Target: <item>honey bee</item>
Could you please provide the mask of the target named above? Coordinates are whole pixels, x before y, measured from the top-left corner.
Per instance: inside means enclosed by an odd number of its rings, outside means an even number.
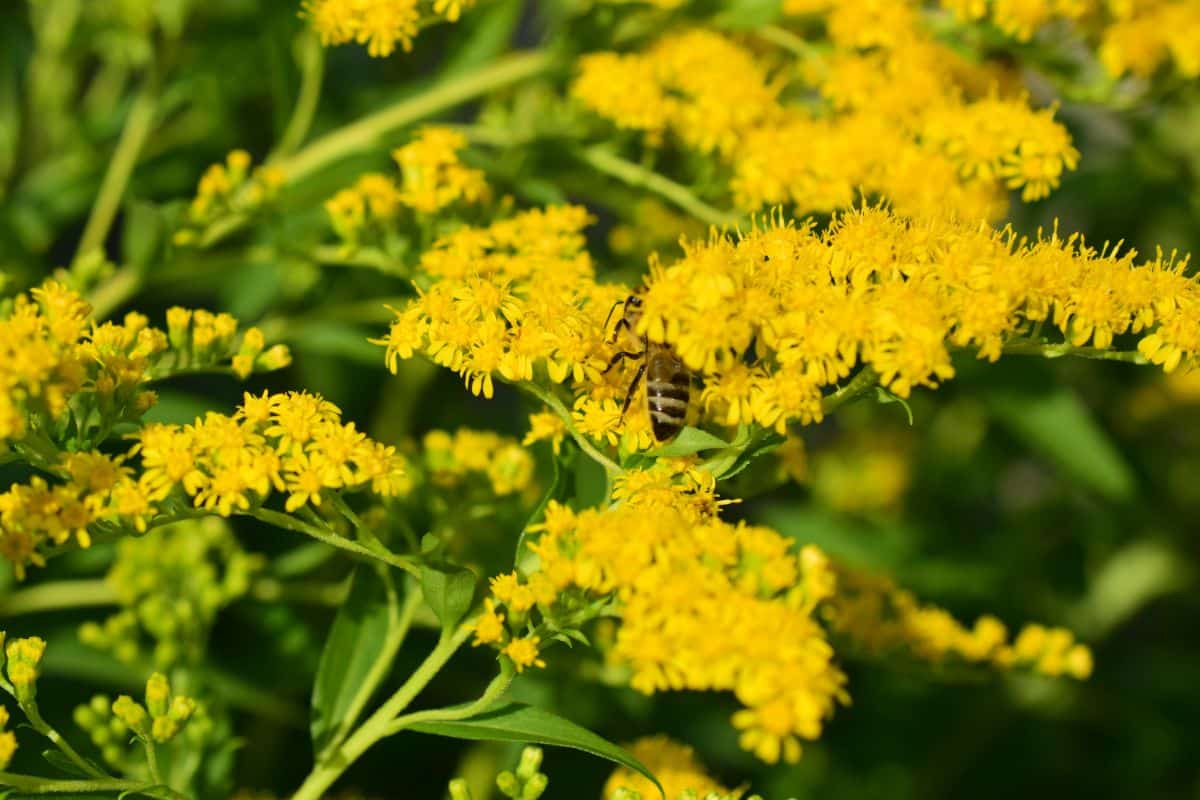
[[[624,334],[627,341],[641,346],[641,351],[620,350],[613,357],[605,369],[605,373],[626,360],[641,360],[627,392],[622,409],[622,418],[630,406],[639,384],[645,379],[646,401],[653,434],[658,443],[666,442],[675,436],[685,425],[691,386],[691,373],[668,344],[649,341],[646,336],[637,336],[635,332],[642,313],[642,299],[635,294],[617,303],[609,313],[609,319],[618,306],[623,306],[622,314],[614,327],[612,343]]]

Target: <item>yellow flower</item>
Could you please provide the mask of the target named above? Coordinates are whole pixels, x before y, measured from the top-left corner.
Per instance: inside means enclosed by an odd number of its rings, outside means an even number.
[[[679,798],[689,791],[700,797],[705,797],[711,792],[723,795],[731,791],[709,776],[692,748],[660,735],[639,739],[628,747],[632,754],[654,774],[668,798]],[[659,789],[641,774],[621,766],[613,772],[606,783],[602,793],[604,800],[613,800],[620,789],[638,792],[644,799],[657,796]]]
[[[325,46],[338,45],[353,41],[358,44],[367,46],[368,54],[374,57],[390,56],[398,43],[405,52],[411,50],[413,38],[417,35],[420,16],[417,0],[304,0],[303,11]]]
[[[504,622],[504,615],[496,612],[493,601],[489,598],[485,600],[485,611],[477,620],[475,626],[475,636],[473,644],[476,646],[501,642],[505,633]]]
[[[535,635],[522,638],[515,638],[500,651],[511,659],[518,673],[522,672],[527,668],[532,667],[545,668],[545,661],[539,658],[538,645],[541,639]]]

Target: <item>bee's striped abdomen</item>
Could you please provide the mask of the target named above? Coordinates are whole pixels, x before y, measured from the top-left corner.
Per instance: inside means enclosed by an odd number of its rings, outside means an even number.
[[[648,343],[646,349],[646,370],[645,375],[647,402],[653,434],[658,442],[664,442],[672,438],[685,426],[691,380],[689,371],[667,346],[655,343]]]

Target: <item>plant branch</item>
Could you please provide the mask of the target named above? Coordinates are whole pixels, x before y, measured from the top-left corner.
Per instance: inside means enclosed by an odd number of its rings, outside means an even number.
[[[115,593],[105,580],[70,580],[56,581],[18,590],[0,599],[0,617],[4,617],[74,608],[115,605],[118,601]]]
[[[602,466],[610,477],[620,474],[623,470],[617,463],[602,453],[586,436],[579,432],[568,409],[552,392],[532,382],[523,381],[517,385],[524,388],[553,410],[561,419],[575,443],[590,457]]]
[[[325,760],[319,761],[296,793],[292,796],[292,800],[319,800],[344,771],[367,750],[387,734],[388,727],[430,682],[474,631],[471,622],[464,622],[453,635],[443,634],[435,648],[409,677],[407,681],[339,747],[329,753]]]
[[[73,260],[74,264],[91,252],[101,248],[114,220],[126,187],[138,160],[139,155],[154,124],[157,101],[157,77],[152,65],[138,93],[133,102],[90,213]]]
[[[849,383],[830,394],[823,397],[821,403],[821,409],[824,414],[831,413],[844,404],[871,390],[878,385],[879,375],[875,369],[868,365],[864,365]]]
[[[1090,359],[1116,361],[1137,364],[1149,364],[1148,360],[1137,351],[1126,351],[1110,350],[1092,347],[1076,347],[1067,342],[1057,343],[1044,343],[1026,340],[1016,340],[1005,343],[1002,353],[1014,355],[1031,355],[1052,359],[1067,356],[1073,356]]]
[[[319,102],[325,64],[324,49],[316,35],[307,30],[300,43],[297,58],[301,71],[301,81],[300,90],[292,114],[276,148],[273,158],[285,157],[297,148],[308,134]]]
[[[501,672],[489,684],[481,696],[476,700],[462,705],[416,712],[398,717],[386,727],[385,736],[389,736],[422,722],[462,720],[484,712],[506,693],[514,678],[514,670],[510,661],[504,658],[501,662]]]
[[[638,164],[625,160],[602,145],[596,145],[575,151],[576,156],[582,161],[600,172],[615,178],[631,186],[650,190],[703,222],[725,228],[736,226],[740,219],[739,215],[717,209],[701,200],[686,187]]]
[[[419,576],[419,571],[413,560],[382,549],[378,550],[366,547],[354,541],[340,536],[332,532],[302,521],[290,515],[263,508],[257,508],[239,513],[245,516],[249,516],[276,527],[300,533],[357,556],[362,559],[385,563],[399,568],[415,576]]]
[[[77,751],[48,723],[40,715],[36,702],[21,703],[21,709],[33,728],[48,739],[70,760],[85,773],[97,779],[104,780],[111,780],[110,776],[79,755]]]

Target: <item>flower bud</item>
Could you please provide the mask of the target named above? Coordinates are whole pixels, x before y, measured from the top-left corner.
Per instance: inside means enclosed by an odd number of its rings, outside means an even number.
[[[112,714],[140,737],[145,738],[149,735],[148,716],[146,709],[127,695],[120,695],[112,705]]]
[[[147,681],[145,695],[147,708],[151,716],[156,718],[166,715],[169,707],[170,699],[170,687],[166,676],[157,672],[152,674]]]
[[[543,760],[543,752],[541,748],[528,746],[523,749],[518,767],[517,766],[516,774],[522,781],[528,781],[538,773]]]
[[[466,781],[460,778],[451,780],[448,788],[450,800],[472,800],[471,794],[467,785]]]

